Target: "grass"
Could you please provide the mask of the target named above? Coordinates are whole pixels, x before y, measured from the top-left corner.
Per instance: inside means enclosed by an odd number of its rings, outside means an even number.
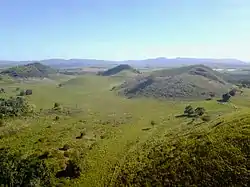
[[[250,96],[248,90],[244,91],[245,96],[234,97],[231,102],[224,104],[218,104],[215,99],[211,101],[203,101],[157,100],[148,98],[128,99],[118,96],[110,90],[114,85],[121,83],[121,80],[114,77],[106,77],[90,75],[78,76],[71,76],[51,76],[52,81],[42,81],[15,83],[9,83],[4,85],[6,92],[2,97],[16,96],[16,88],[33,90],[33,95],[26,97],[28,101],[36,106],[37,113],[29,117],[25,117],[18,119],[11,119],[4,121],[4,125],[0,129],[0,143],[1,147],[9,147],[12,152],[20,151],[23,155],[30,155],[34,153],[41,155],[47,150],[51,156],[45,161],[53,170],[53,174],[63,169],[68,159],[74,159],[78,158],[79,164],[83,170],[80,178],[72,180],[52,178],[55,183],[61,183],[65,186],[111,186],[117,182],[117,176],[120,172],[120,169],[129,157],[146,145],[151,141],[160,140],[165,137],[165,141],[170,140],[172,136],[165,136],[167,134],[177,132],[189,132],[195,125],[199,125],[199,121],[189,125],[190,119],[182,118],[175,118],[176,115],[182,114],[185,107],[190,104],[194,107],[200,106],[204,107],[213,121],[225,115],[231,116],[235,112],[247,110],[250,104],[244,101]],[[64,113],[48,112],[47,110],[53,108],[54,103],[58,103],[66,110],[70,110],[70,113]],[[69,145],[67,152],[60,150],[65,145]],[[77,139],[83,131],[84,135],[79,139]],[[58,84],[62,84],[62,87],[58,88]],[[155,121],[153,127],[151,121]],[[203,123],[204,129],[207,123]]]

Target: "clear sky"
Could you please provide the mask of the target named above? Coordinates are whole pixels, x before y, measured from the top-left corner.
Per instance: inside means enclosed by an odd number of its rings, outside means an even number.
[[[0,0],[0,59],[5,60],[36,60],[50,58],[87,58],[121,60],[126,59],[139,59],[159,57],[201,57],[224,58],[236,58],[250,61],[250,0]]]

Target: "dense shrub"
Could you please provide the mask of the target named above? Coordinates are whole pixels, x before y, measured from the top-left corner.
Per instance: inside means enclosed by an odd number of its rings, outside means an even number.
[[[14,97],[7,99],[0,98],[0,114],[1,118],[5,117],[9,117],[18,116],[29,113],[30,112],[28,103],[27,103],[25,99],[21,97],[12,98]]]
[[[32,90],[29,89],[25,91],[25,95],[32,95]]]
[[[55,104],[54,102],[54,108],[59,108],[60,106],[60,104],[56,102]]]
[[[37,156],[33,155],[30,156],[26,158],[24,158],[19,154],[12,154],[10,153],[5,149],[1,150],[0,151],[0,185],[7,186],[51,186],[50,179],[51,178],[50,173],[51,173],[44,161],[37,158]]]
[[[25,96],[25,91],[23,89],[21,92],[20,90],[19,96]]]
[[[188,116],[192,116],[194,114],[194,110],[192,106],[190,105],[189,105],[185,107],[184,114]]]

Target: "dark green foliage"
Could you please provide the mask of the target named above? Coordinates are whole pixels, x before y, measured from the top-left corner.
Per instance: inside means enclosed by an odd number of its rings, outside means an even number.
[[[185,107],[184,114],[190,117],[194,115],[194,110],[192,106],[191,105],[187,105],[189,106]]]
[[[9,186],[19,186],[23,187],[28,186],[51,186],[50,179],[51,178],[50,171],[45,163],[34,155],[32,155],[26,158],[24,158],[19,154],[12,154],[7,151],[8,150],[3,149],[1,150],[0,151],[0,185]]]
[[[70,146],[67,144],[66,144],[61,148],[58,150],[66,151],[70,149]]]
[[[33,93],[31,89],[29,89],[25,91],[25,95],[32,95],[32,93]]]
[[[76,161],[73,160],[69,160],[65,169],[66,170],[63,170],[57,173],[56,176],[58,178],[68,178],[72,179],[80,177],[81,171],[81,169],[76,162]]]
[[[23,115],[27,114],[29,111],[29,106],[25,99],[21,97],[12,98],[14,97],[7,99],[0,98],[0,114],[2,118],[7,117],[11,117]]]
[[[0,127],[4,126],[4,120],[2,119],[0,119]]]
[[[156,122],[152,120],[150,123],[153,127],[154,126],[156,125]]]
[[[56,116],[55,119],[57,121],[61,118],[58,116]]]
[[[171,138],[162,139],[155,142],[148,142],[143,146],[143,150],[135,150],[133,154],[126,161],[119,170],[112,185],[115,186],[196,186],[206,186],[210,187],[217,186],[249,186],[250,182],[250,165],[249,161],[250,149],[250,126],[243,123],[239,124],[238,119],[235,121],[230,121],[215,127],[211,127],[210,131],[196,132],[191,132],[185,136],[181,135],[180,136],[176,135]]]
[[[60,104],[58,103],[54,103],[54,108],[56,108],[60,107]]]
[[[19,96],[25,96],[25,91],[23,89],[21,92],[20,90]]]
[[[21,78],[36,77],[48,77],[49,74],[52,74],[57,72],[51,68],[40,63],[30,63],[30,64],[13,67],[5,70],[0,73],[2,74],[9,75],[9,76],[17,78]]]
[[[0,91],[0,93],[5,93],[5,92],[4,88],[1,88]]]
[[[201,116],[205,113],[205,109],[202,107],[197,107],[194,112],[196,116]]]
[[[222,97],[222,102],[228,102],[231,96],[229,93],[225,93],[227,94],[223,94]]]
[[[233,89],[229,91],[230,96],[235,96],[237,91],[236,89]]]

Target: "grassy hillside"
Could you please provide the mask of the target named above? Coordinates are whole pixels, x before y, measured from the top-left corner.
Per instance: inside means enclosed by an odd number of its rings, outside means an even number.
[[[220,76],[220,74],[205,66],[201,65],[197,65],[195,66],[191,66],[164,70],[160,70],[153,72],[148,76],[142,76],[137,78],[133,80],[127,81],[116,89],[122,95],[129,97],[137,97],[141,96],[161,98],[188,98],[186,99],[195,98],[208,98],[212,94],[216,96],[219,96],[224,93],[228,92],[232,85],[223,80]]]
[[[56,73],[56,71],[48,66],[46,66],[40,63],[30,63],[32,64],[22,65],[6,69],[1,72],[2,75],[7,75],[16,78],[21,78],[38,77],[48,77],[49,73],[50,74]]]
[[[124,75],[122,76],[126,75],[130,76],[136,74],[137,74],[141,73],[130,66],[126,64],[122,64],[120,65],[119,65],[115,67],[99,73],[99,75],[106,76],[120,76]]]
[[[200,100],[187,101],[175,100],[166,100],[162,101],[151,98],[140,98],[131,100],[118,96],[110,90],[114,85],[120,84],[122,80],[111,77],[88,75],[79,76],[53,75],[50,81],[46,80],[42,81],[11,82],[3,85],[5,92],[0,94],[2,98],[16,97],[18,90],[31,89],[34,94],[23,97],[35,111],[26,115],[0,119],[0,169],[0,183],[4,177],[12,182],[13,186],[17,186],[17,181],[23,181],[43,186],[91,186],[95,187],[102,186],[122,186],[134,181],[134,186],[144,184],[146,179],[154,186],[170,181],[168,184],[182,184],[183,178],[189,184],[199,184],[200,181],[209,184],[217,184],[218,180],[224,184],[229,184],[227,175],[237,179],[239,185],[249,183],[247,174],[249,167],[248,163],[249,147],[248,120],[249,104],[250,93],[249,89],[244,89],[244,94],[235,96],[227,103],[219,103],[215,100],[208,101]],[[185,117],[175,117],[182,114],[187,104],[196,107],[205,107],[205,116],[209,116],[211,121],[204,122],[201,118],[194,119]],[[194,172],[198,173],[199,178],[202,174],[203,169],[199,169],[199,162],[201,167],[208,167],[207,171],[204,171],[204,181],[192,178]],[[191,153],[196,155],[197,162],[185,164],[192,160]],[[170,170],[166,166],[167,162],[175,173],[168,175]],[[214,181],[209,181],[209,175],[214,176]],[[211,174],[209,167],[213,171],[219,171]],[[7,107],[8,111],[12,112],[11,108]],[[220,179],[218,173],[223,173]],[[211,155],[205,154],[211,151]],[[211,167],[206,165],[213,163]]]
[[[248,125],[250,121],[248,112],[230,114],[209,123],[201,123],[197,126],[193,126],[185,129],[177,133],[173,132],[166,134],[164,138],[154,141],[151,140],[142,145],[140,152],[137,150],[131,153],[132,157],[127,156],[127,160],[122,167],[118,169],[114,182],[115,186],[191,186],[248,186],[250,181],[249,155],[250,147],[250,126]]]

